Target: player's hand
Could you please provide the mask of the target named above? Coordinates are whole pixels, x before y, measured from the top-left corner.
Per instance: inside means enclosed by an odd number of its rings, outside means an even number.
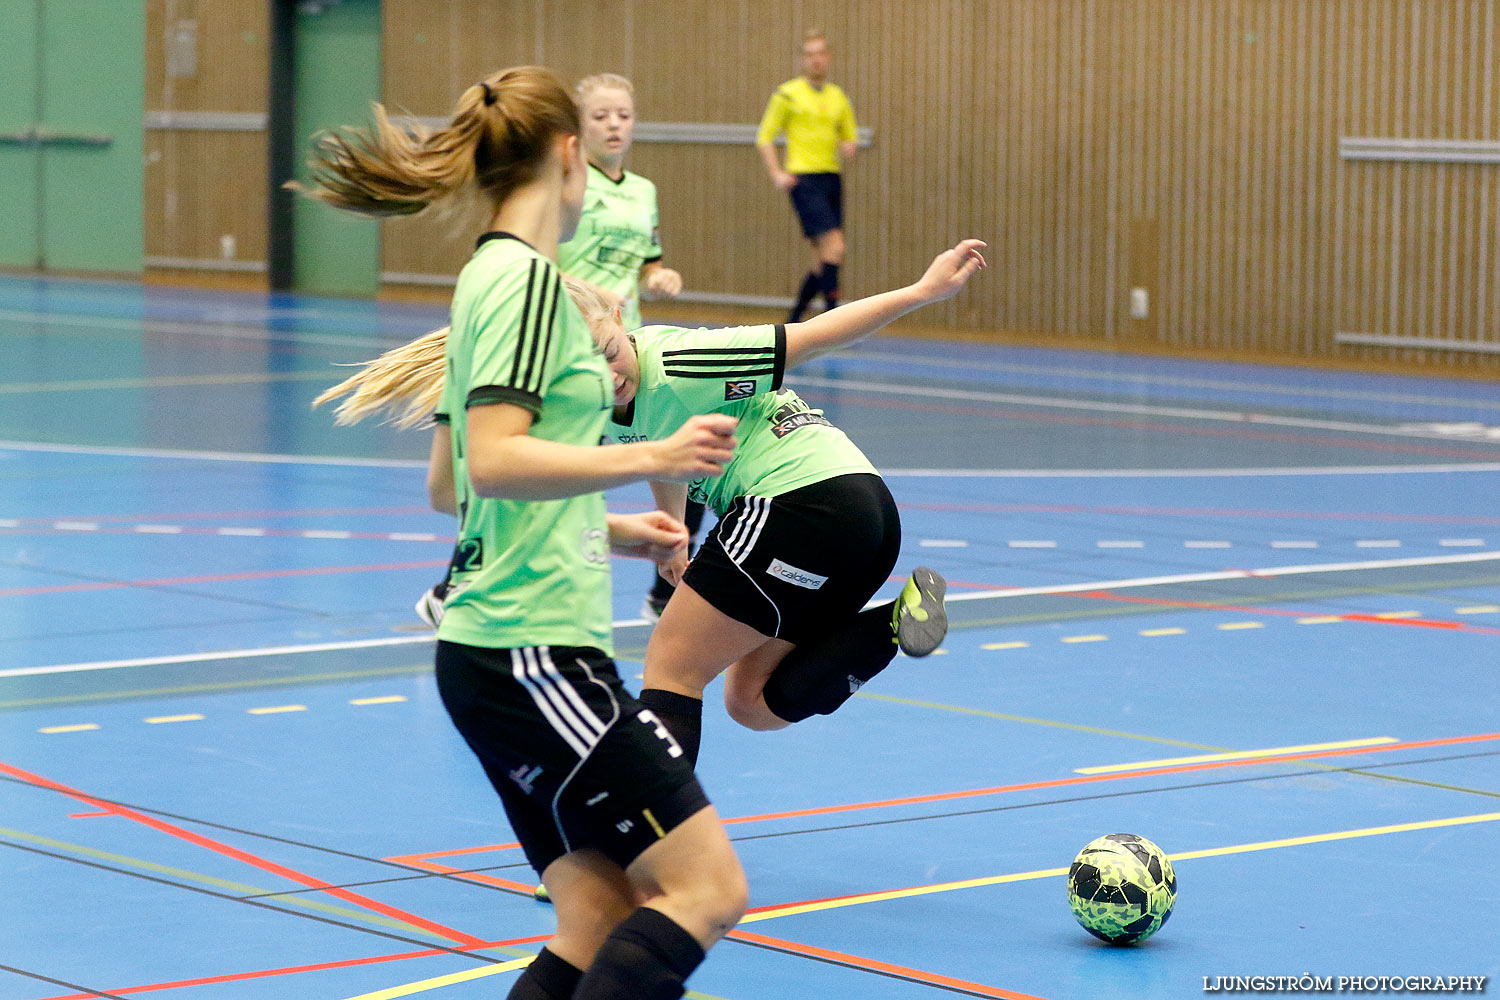
[[[673,298],[680,294],[683,288],[683,282],[680,273],[673,269],[664,267],[659,267],[650,271],[645,278],[644,284],[647,291],[657,295]]]
[[[617,555],[647,559],[659,564],[671,562],[680,555],[685,566],[689,533],[683,524],[664,512],[657,510],[638,514],[624,515],[607,515],[611,551]]]
[[[734,435],[737,420],[724,413],[693,416],[671,437],[652,444],[657,450],[658,467],[649,475],[652,480],[688,482],[703,478],[721,475],[733,452],[736,442]]]
[[[953,248],[938,255],[914,287],[927,303],[949,299],[962,289],[972,275],[987,266],[986,262],[980,251],[986,247],[985,243],[976,239],[965,239]]]
[[[797,176],[787,172],[783,171],[772,177],[774,186],[783,192],[787,192],[794,188],[798,182]]]
[[[686,545],[670,559],[658,562],[657,570],[659,575],[674,588],[680,584],[689,562]]]

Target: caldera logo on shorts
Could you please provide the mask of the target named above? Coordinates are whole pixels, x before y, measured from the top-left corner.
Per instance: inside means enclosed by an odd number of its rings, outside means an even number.
[[[828,577],[815,574],[800,569],[785,563],[779,559],[773,559],[766,571],[769,574],[797,586],[812,590],[820,589],[827,581]]]
[[[725,381],[725,388],[724,397],[726,401],[746,399],[755,395],[756,383],[754,379],[747,379],[743,380]]]

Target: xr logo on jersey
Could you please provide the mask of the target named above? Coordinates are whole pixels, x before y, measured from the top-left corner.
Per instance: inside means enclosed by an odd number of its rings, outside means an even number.
[[[745,399],[756,396],[756,383],[754,379],[725,381],[724,400],[729,401]]]

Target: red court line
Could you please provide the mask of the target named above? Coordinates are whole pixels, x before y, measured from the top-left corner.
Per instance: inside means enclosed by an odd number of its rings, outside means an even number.
[[[1477,634],[1500,635],[1500,629],[1457,622],[1416,618],[1389,618],[1365,614],[1333,614],[1220,604],[1204,602],[1178,601],[1118,594],[1105,590],[1080,593],[1075,596],[1086,598],[1129,603],[1208,610],[1218,610],[1286,617],[1328,617],[1346,621],[1387,625],[1423,627]]]
[[[462,952],[535,943],[549,940],[553,935],[547,934],[449,949],[434,949],[265,970],[167,982],[107,990],[110,994],[124,995],[256,979],[285,975],[357,967],[411,959],[439,956]],[[44,998],[42,1000],[92,1000],[97,994],[87,993]]]
[[[241,850],[189,831],[135,810],[99,799],[65,785],[0,762],[0,772],[37,787],[49,789],[182,840],[310,888],[320,890],[334,897],[362,908],[419,928],[440,937],[470,946],[480,946],[484,943],[477,938],[391,906],[368,898]]]
[[[999,998],[1003,1000],[1045,1000],[1034,995],[1011,991],[867,958],[736,929],[728,934],[729,938],[763,945],[801,955],[828,960],[860,969],[884,973],[919,982],[962,990],[983,996]]]
[[[144,523],[183,520],[205,520],[218,519],[233,520],[255,518],[359,516],[400,516],[416,514],[433,515],[431,507],[416,505],[406,506],[290,509],[274,509],[223,511],[155,512],[150,513],[94,515],[82,514],[55,515],[44,518],[21,518],[20,523],[27,526],[43,526],[61,520],[107,523],[112,522]]]
[[[179,527],[174,531],[143,532],[128,526],[103,526],[85,531],[53,527],[57,519],[47,523],[0,529],[0,534],[9,535],[85,536],[94,535],[150,535],[154,537],[235,537],[221,534],[221,529],[212,527]],[[255,535],[241,537],[268,538],[304,538],[311,532],[322,530],[314,528],[290,529],[257,528]],[[358,531],[339,529],[346,532],[341,538],[317,540],[390,540],[391,531]],[[455,537],[431,532],[431,542],[452,543]],[[620,506],[616,504],[613,509],[620,510]]]
[[[270,579],[364,572],[380,572],[413,569],[427,569],[448,565],[448,560],[434,561],[428,560],[416,562],[274,570],[248,571],[238,573],[125,581],[103,581],[86,583],[0,590],[0,597],[122,589],[134,587],[159,587],[265,579]]]

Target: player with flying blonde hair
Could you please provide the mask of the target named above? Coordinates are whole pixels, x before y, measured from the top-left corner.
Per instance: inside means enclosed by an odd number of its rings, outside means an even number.
[[[443,704],[499,795],[524,850],[557,904],[557,933],[508,993],[511,1000],[677,1000],[706,950],[736,923],[747,905],[744,875],[723,827],[671,733],[623,688],[613,662],[608,548],[665,559],[686,545],[686,530],[662,513],[607,518],[601,490],[643,479],[689,480],[720,475],[734,448],[734,419],[719,414],[693,423],[667,439],[626,447],[598,448],[612,395],[608,371],[579,313],[563,293],[556,249],[576,228],[586,187],[577,107],[558,80],[541,67],[519,67],[491,74],[462,93],[449,123],[434,132],[398,127],[377,104],[374,129],[343,129],[321,136],[313,162],[314,186],[303,193],[343,209],[373,216],[411,215],[467,192],[481,195],[487,229],[457,281],[445,345],[427,485],[435,506],[460,517],[446,611],[438,632],[436,678]]]

